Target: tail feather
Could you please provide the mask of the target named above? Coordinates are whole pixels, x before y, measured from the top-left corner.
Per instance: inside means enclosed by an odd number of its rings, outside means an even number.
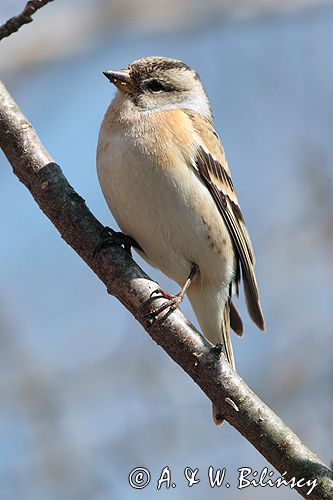
[[[244,289],[247,308],[250,316],[256,325],[263,331],[265,331],[265,323],[260,303],[259,294],[258,288],[253,270],[251,270],[251,273],[247,273],[243,272],[243,283]]]
[[[225,348],[225,355],[230,365],[235,369],[235,363],[232,346],[230,334],[230,304],[231,302],[229,298],[224,307],[222,319],[221,329],[222,335],[222,343]]]
[[[235,370],[235,363],[230,335],[230,323],[231,301],[229,298],[224,307],[221,326],[222,342],[223,350],[227,360],[233,369]],[[212,408],[212,413],[213,419],[216,425],[220,425],[224,422],[223,415],[223,411],[215,405],[213,403]]]
[[[242,336],[243,334],[243,323],[238,311],[236,307],[232,301],[230,303],[230,324],[231,328],[238,336]]]
[[[230,314],[231,302],[227,289],[221,289],[220,284],[209,287],[190,286],[188,290],[187,295],[200,326],[203,334],[207,339],[215,345],[221,343],[223,352],[231,366],[235,368],[233,352],[230,336],[230,324],[231,318]],[[213,406],[213,420],[219,426],[223,421],[222,410]]]

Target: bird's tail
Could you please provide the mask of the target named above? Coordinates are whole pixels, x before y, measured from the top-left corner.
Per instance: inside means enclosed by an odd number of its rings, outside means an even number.
[[[242,325],[241,320],[236,309],[231,306],[231,301],[224,290],[206,287],[190,287],[187,294],[204,336],[215,345],[220,344],[228,362],[234,370],[235,366],[233,352],[230,336],[230,306],[233,313],[234,308],[236,312],[232,314],[232,318],[236,317],[240,324],[239,329],[242,330]],[[222,410],[213,405],[213,419],[216,424],[220,426],[223,422]]]
[[[229,299],[225,304],[223,312],[221,326],[222,342],[221,342],[223,350],[227,360],[234,370],[235,368],[235,364],[232,345],[230,335],[230,308],[231,300]],[[214,421],[216,425],[221,425],[224,421],[223,417],[223,413],[218,407],[213,404],[212,407],[212,416]]]

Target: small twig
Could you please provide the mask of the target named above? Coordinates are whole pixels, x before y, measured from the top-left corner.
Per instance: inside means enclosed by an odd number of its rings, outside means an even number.
[[[0,42],[3,38],[7,37],[16,32],[25,24],[27,24],[33,21],[32,16],[34,13],[45,5],[54,0],[31,0],[27,2],[27,3],[23,11],[18,15],[11,18],[5,23],[0,27]]]

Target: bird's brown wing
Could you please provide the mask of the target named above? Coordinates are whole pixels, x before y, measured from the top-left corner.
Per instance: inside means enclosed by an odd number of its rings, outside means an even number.
[[[207,187],[217,206],[228,229],[241,264],[243,281],[247,308],[252,319],[261,330],[265,330],[265,324],[260,304],[260,300],[258,288],[254,272],[255,259],[253,250],[249,236],[242,213],[240,209],[231,178],[229,169],[222,146],[216,133],[209,122],[206,121],[201,128],[200,118],[192,116],[191,117],[198,135],[199,140],[202,144],[198,147],[194,167],[198,174]],[[204,127],[206,133],[201,133]],[[206,130],[210,127],[210,133]]]

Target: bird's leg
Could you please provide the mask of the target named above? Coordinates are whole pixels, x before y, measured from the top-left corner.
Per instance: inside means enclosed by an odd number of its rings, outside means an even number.
[[[100,235],[100,242],[97,244],[92,256],[95,257],[103,250],[113,245],[117,245],[122,246],[132,257],[131,247],[137,248],[137,249],[141,250],[140,245],[131,237],[122,233],[123,232],[117,232],[110,228],[111,227],[105,226]]]
[[[154,320],[160,313],[167,309],[169,314],[170,313],[177,309],[180,305],[193,279],[198,272],[198,268],[197,264],[193,263],[190,273],[184,285],[180,291],[177,295],[173,295],[166,292],[160,288],[154,291],[153,294],[157,293],[161,295],[162,297],[167,299],[167,301],[156,309],[152,309],[152,310],[144,316],[149,319]]]

